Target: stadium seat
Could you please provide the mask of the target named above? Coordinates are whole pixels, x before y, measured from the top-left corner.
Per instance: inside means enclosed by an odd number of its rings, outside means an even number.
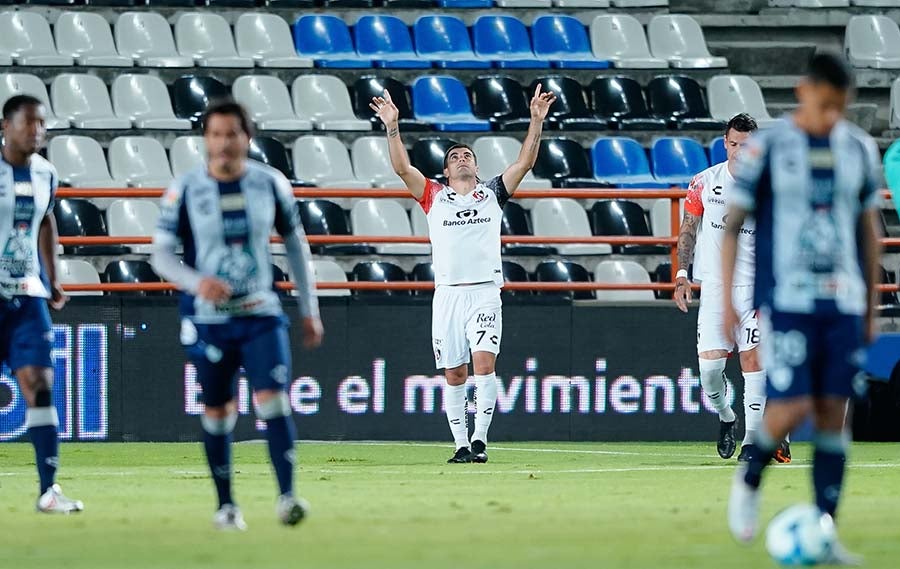
[[[594,173],[597,179],[622,188],[668,188],[670,184],[662,183],[655,178],[651,172],[650,165],[643,147],[634,139],[626,137],[600,137],[595,140],[591,151]]]
[[[102,276],[104,282],[109,283],[156,283],[163,282],[161,278],[154,272],[149,262],[141,260],[121,260],[110,262],[106,267]],[[165,292],[151,291],[153,292],[139,291],[132,292],[117,292],[116,295],[141,296],[157,296],[166,294]]]
[[[106,86],[100,78],[94,75],[65,73],[56,76],[51,84],[50,91],[54,109],[58,115],[68,120],[77,129],[131,129],[132,121],[126,118],[115,117]]]
[[[892,306],[898,304],[898,298],[897,293],[890,291],[882,291],[879,302],[881,305]],[[881,284],[896,284],[895,274],[891,271],[890,273],[884,266],[880,266],[881,277],[880,280]]]
[[[346,215],[338,204],[326,200],[298,201],[298,208],[303,226],[307,235],[351,235]],[[311,248],[314,253],[325,255],[368,255],[376,253],[374,247],[360,244],[338,244],[336,245],[313,245]]]
[[[533,235],[525,209],[519,203],[510,201],[505,204],[501,221],[501,235],[507,236],[512,235],[528,236]],[[503,254],[509,255],[526,256],[534,255],[541,256],[555,255],[559,252],[555,247],[533,244],[508,244],[503,246]]]
[[[224,84],[215,78],[188,75],[176,79],[172,86],[174,112],[177,117],[190,120],[195,128],[199,128],[202,115],[209,104],[213,100],[226,98],[230,96],[230,92]]]
[[[365,181],[358,180],[355,176],[347,149],[341,141],[333,137],[308,135],[297,138],[293,145],[292,150],[294,172],[300,179],[314,184],[318,187],[325,187],[357,189],[371,188],[371,184]]]
[[[848,59],[853,66],[863,68],[888,69],[900,69],[900,30],[897,23],[883,15],[859,15],[851,17],[845,31],[844,50]]]
[[[313,66],[313,59],[301,58],[297,55],[290,28],[285,20],[280,16],[275,14],[255,13],[247,13],[241,15],[235,24],[234,34],[237,53],[242,57],[247,57],[252,59],[258,67],[269,68],[308,68]]]
[[[307,185],[305,181],[302,181],[296,178],[286,149],[281,142],[274,138],[265,136],[254,136],[250,141],[249,153],[248,154],[249,158],[260,162],[278,170],[283,174],[291,181],[293,185]]]
[[[616,76],[603,76],[595,78],[591,83],[589,89],[594,116],[605,121],[608,128],[624,130],[666,130],[666,121],[650,117],[642,89],[639,83],[630,77]]]
[[[609,185],[594,178],[591,164],[585,151],[578,142],[565,138],[550,138],[541,140],[538,156],[533,171],[536,177],[550,180],[555,187],[574,188],[597,188],[610,187]]]
[[[315,259],[313,262],[314,275],[316,282],[348,282],[347,275],[340,266],[335,261],[322,259]],[[316,289],[316,296],[342,297],[351,295],[349,289]]]
[[[128,183],[124,180],[114,180],[110,174],[103,151],[99,143],[93,137],[62,135],[51,139],[48,145],[48,158],[56,167],[60,182],[75,187],[116,188],[126,187]]]
[[[473,115],[465,86],[456,77],[446,76],[425,76],[417,78],[412,86],[413,108],[416,118],[433,124],[436,130],[443,131],[490,131],[490,121],[478,119]]]
[[[517,139],[506,136],[487,136],[476,139],[472,146],[478,161],[479,176],[486,180],[503,173],[511,164],[515,162],[521,149],[522,145]],[[520,189],[549,189],[552,185],[550,180],[537,179],[530,170],[525,176],[519,186]],[[521,206],[530,209],[534,200],[530,199],[516,200]]]
[[[157,13],[149,11],[145,12],[126,12],[121,14],[115,22],[115,32],[116,44],[120,54],[132,58],[139,67],[181,68],[194,66],[193,58],[180,55],[176,49],[171,27],[164,17]]]
[[[289,281],[288,275],[276,264],[272,263],[271,265],[272,275],[272,287],[280,296],[294,295],[295,290],[287,291],[279,289],[276,285],[280,282],[285,282]]]
[[[69,120],[56,116],[51,105],[46,87],[41,79],[34,75],[13,73],[2,73],[0,77],[0,100],[5,101],[15,95],[26,94],[36,97],[43,103],[46,112],[45,125],[49,130],[70,128]]]
[[[431,0],[382,0],[384,7],[388,9],[400,8],[427,9],[432,9],[435,3]]]
[[[851,5],[849,0],[770,0],[770,6],[775,7],[790,7],[811,9],[826,8],[847,8]]]
[[[106,213],[108,224],[109,237],[138,237],[154,235],[160,213],[159,207],[155,201],[143,199],[117,199],[108,206]],[[152,244],[129,245],[133,253],[140,254],[149,254],[152,250]]]
[[[900,77],[899,77],[893,81],[891,85],[890,96],[890,112],[889,127],[892,129],[900,129]]]
[[[537,201],[532,210],[532,218],[534,234],[538,236],[557,237],[586,237],[592,235],[588,217],[583,207],[576,200],[565,198],[545,198]],[[608,244],[586,244],[563,244],[555,246],[561,255],[602,255],[609,254],[613,251]]]
[[[424,211],[421,207],[416,206],[410,209],[411,226],[414,236],[429,236],[428,220]]]
[[[669,283],[673,282],[672,268],[671,263],[662,263],[657,266],[655,270],[651,275],[651,281],[658,283]],[[658,290],[654,291],[655,299],[661,299],[670,300],[674,297],[672,291]],[[697,300],[699,296],[699,291],[694,291],[694,300]],[[691,280],[690,275],[688,280]]]
[[[504,282],[529,282],[529,277],[528,273],[523,266],[513,261],[503,260],[501,266]],[[505,297],[530,297],[534,295],[531,290],[512,290],[505,288],[501,290],[501,295]]]
[[[776,119],[772,118],[767,109],[761,88],[755,80],[745,75],[720,75],[710,79],[707,85],[707,96],[709,103],[710,114],[715,119],[726,122],[738,114],[746,113],[753,117],[761,128],[771,125]]]
[[[526,26],[518,19],[511,16],[498,16],[486,15],[478,18],[475,22],[472,30],[474,49],[477,57],[492,61],[495,66],[502,68],[549,68],[549,61],[540,60],[534,55]]]
[[[728,67],[728,60],[723,57],[715,57],[710,54],[701,27],[690,15],[660,15],[652,18],[648,26],[647,33],[651,50],[654,57],[668,61],[672,67],[682,69],[694,69]]]
[[[410,274],[410,280],[418,282],[434,282],[435,278],[434,275],[433,262],[423,262],[416,264]],[[412,293],[417,296],[428,297],[432,297],[434,290],[417,290]]]
[[[165,150],[159,141],[153,138],[145,136],[125,136],[113,139],[109,146],[108,157],[110,172],[114,179],[126,181],[129,186],[138,187],[165,187],[173,180]]]
[[[287,87],[281,79],[272,75],[252,75],[237,77],[232,86],[232,93],[235,100],[246,108],[251,118],[259,130],[272,130],[295,131],[312,130],[313,126],[311,121],[298,118],[294,111],[293,105]]]
[[[651,80],[647,88],[648,98],[652,116],[665,120],[669,125],[680,129],[699,130],[724,130],[725,123],[710,117],[701,89],[695,80],[685,76],[660,76]]]
[[[343,8],[348,8],[369,9],[374,8],[376,4],[376,0],[322,0],[322,5],[327,8],[334,8],[338,9]]]
[[[55,46],[49,23],[43,16],[35,12],[27,11],[5,11],[0,14],[0,54],[5,54],[6,62],[1,62],[5,65],[11,65],[10,58],[19,66],[33,66],[37,67],[58,66],[73,66],[73,57],[59,54]]]
[[[641,237],[650,237],[652,234],[643,209],[640,205],[634,202],[622,200],[605,200],[594,203],[589,214],[593,221],[595,235]],[[671,251],[667,246],[647,245],[621,245],[613,247],[613,252],[619,254],[654,255],[666,255]]]
[[[544,15],[535,19],[532,25],[531,32],[535,56],[543,60],[550,60],[553,67],[563,69],[605,69],[610,67],[610,61],[597,58],[592,54],[590,41],[585,27],[576,17],[561,15]]]
[[[551,0],[495,0],[496,6],[503,8],[511,8],[515,9],[522,8],[550,8],[552,4]]]
[[[194,168],[202,164],[206,161],[206,150],[204,140],[202,136],[180,136],[175,139],[172,144],[170,150],[170,159],[172,174],[177,177]]]
[[[352,273],[352,280],[359,282],[404,282],[408,280],[406,274],[403,269],[393,263],[378,261],[367,261],[358,263],[354,267]],[[353,296],[362,296],[403,297],[407,297],[411,295],[411,290],[353,290]]]
[[[622,260],[606,260],[600,262],[596,267],[594,273],[595,282],[600,283],[633,284],[648,284],[652,282],[646,269],[634,261]],[[655,298],[652,290],[620,290],[614,291],[598,290],[595,297],[599,300],[614,302],[643,301],[653,300]]]
[[[554,260],[547,260],[538,264],[535,270],[535,277],[538,282],[555,282],[560,283],[591,282],[590,274],[583,266],[575,262]],[[594,300],[594,293],[590,291],[539,291],[540,296],[554,296],[563,297],[572,300]]]
[[[412,231],[409,219],[403,206],[396,201],[379,199],[363,199],[355,201],[350,214],[352,227],[355,235],[368,236],[412,236]],[[430,245],[418,243],[402,244],[394,244],[375,244],[375,251],[380,254],[407,255],[428,255],[431,250]]]
[[[312,8],[316,5],[316,0],[266,0],[266,5],[273,8]]]
[[[669,0],[610,0],[611,7],[622,8],[635,8],[658,7],[665,7],[669,5]]]
[[[356,174],[357,178],[379,188],[404,188],[405,186],[402,180],[394,171],[391,165],[387,140],[384,136],[363,136],[355,139],[351,147],[352,169]]]
[[[146,130],[158,129],[165,130],[190,130],[192,126],[190,120],[179,118],[175,116],[169,96],[168,88],[159,77],[148,74],[125,74],[117,76],[112,85],[112,101],[117,117],[130,120],[135,128]]]
[[[623,14],[614,15],[599,15],[593,19],[590,28],[592,51],[596,58],[610,61],[613,67],[620,68],[647,69],[668,68],[668,61],[651,56],[643,26],[635,17]]]
[[[710,159],[710,164],[713,165],[723,162],[727,160],[727,153],[725,147],[723,137],[717,137],[710,141],[708,148]]]
[[[108,236],[106,225],[102,214],[96,205],[85,199],[58,199],[53,210],[59,236],[64,237],[103,237]],[[117,245],[92,245],[90,246],[63,246],[64,253],[68,255],[122,255],[130,253],[130,248]]]
[[[426,69],[431,67],[430,61],[418,58],[414,49],[409,29],[403,21],[396,16],[382,15],[366,15],[359,18],[354,27],[357,51],[360,56],[374,61],[376,67],[387,68]]]
[[[77,12],[71,11],[60,14],[54,26],[55,39],[58,50],[61,55],[72,57],[78,65],[100,67],[130,67],[134,65],[134,59],[119,54],[115,46],[110,25],[100,14],[81,11]]]
[[[491,62],[478,59],[474,53],[468,31],[464,22],[457,17],[442,15],[419,16],[413,27],[416,51],[419,58],[431,61],[439,68],[491,68]]]
[[[455,141],[443,138],[421,138],[413,143],[412,150],[410,156],[412,164],[424,174],[427,178],[435,179],[443,182],[447,182],[443,175],[443,159],[447,150],[457,142]]]
[[[541,92],[553,92],[557,98],[550,108],[547,120],[549,124],[561,130],[602,130],[606,128],[606,121],[602,121],[592,117],[588,107],[586,95],[580,84],[573,78],[561,76],[549,76],[539,78],[530,85],[528,91],[533,93],[537,84],[541,83]]]
[[[653,235],[657,237],[672,237],[671,208],[671,200],[662,198],[653,201],[650,210],[650,224]],[[679,200],[680,211],[679,214],[679,220],[683,219],[684,200]]]
[[[651,154],[654,176],[661,182],[687,187],[687,185],[694,176],[709,167],[709,162],[704,148],[694,139],[683,137],[663,137],[655,140],[651,148]]]
[[[480,119],[489,120],[495,130],[508,131],[526,131],[530,124],[530,112],[524,89],[519,82],[509,76],[482,76],[475,79],[471,86],[473,114]]]
[[[856,7],[866,7],[889,8],[900,8],[900,0],[850,0],[850,5]]]
[[[374,96],[382,96],[386,88],[399,112],[399,124],[401,131],[430,131],[431,127],[428,123],[414,119],[409,90],[404,84],[394,78],[366,75],[356,80],[351,90],[353,97],[353,105],[356,116],[361,119],[370,121],[376,129],[384,130],[384,125],[381,120],[369,106]]]
[[[292,87],[292,98],[295,110],[299,118],[311,121],[317,130],[371,131],[371,121],[357,119],[353,113],[349,94],[346,85],[337,77],[329,75],[301,75],[294,80]]]
[[[59,259],[57,262],[57,277],[62,285],[81,284],[101,284],[100,276],[92,264],[86,261],[78,259]],[[67,296],[102,296],[104,292],[98,291],[70,291],[66,291]]]
[[[241,68],[254,67],[254,60],[249,57],[241,57],[237,53],[230,26],[223,16],[215,13],[205,12],[189,12],[179,16],[174,25],[175,40],[181,55],[194,58],[196,65],[202,67]]]
[[[610,6],[609,0],[553,0],[552,4],[554,7],[563,8],[585,8],[600,9],[609,8]]]
[[[318,14],[302,16],[296,20],[293,27],[295,48],[301,57],[313,59],[317,67],[330,68],[368,68],[372,66],[372,62],[359,56],[356,51],[347,26],[341,18],[331,15]]]
[[[436,2],[439,7],[456,9],[465,8],[491,8],[493,5],[493,0],[436,0]]]

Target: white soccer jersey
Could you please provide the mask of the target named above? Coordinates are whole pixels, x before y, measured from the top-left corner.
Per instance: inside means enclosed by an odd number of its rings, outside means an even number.
[[[432,251],[436,286],[479,283],[492,281],[499,286],[503,286],[501,251],[501,228],[502,208],[510,197],[500,175],[486,182],[479,183],[471,193],[463,195],[433,180],[427,180],[425,191],[419,202],[427,217]]]
[[[690,184],[685,204],[685,211],[693,215],[702,217],[699,227],[693,267],[693,277],[695,281],[722,282],[721,250],[726,226],[728,207],[728,197],[734,185],[734,179],[728,169],[726,161],[705,170],[694,177]],[[734,286],[754,284],[755,224],[751,218],[743,223],[738,241],[738,253],[735,267]]]

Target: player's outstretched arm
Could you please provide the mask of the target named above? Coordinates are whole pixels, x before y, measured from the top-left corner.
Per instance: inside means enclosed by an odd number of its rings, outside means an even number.
[[[50,306],[57,310],[63,308],[67,299],[61,285],[57,279],[56,270],[57,255],[58,233],[54,217],[52,213],[47,213],[43,219],[40,226],[38,240],[39,251],[43,262],[43,268],[48,278],[50,286]]]
[[[881,224],[878,218],[880,214],[877,209],[870,209],[863,212],[860,217],[860,249],[863,255],[863,266],[867,288],[867,308],[864,325],[865,341],[870,342],[874,340],[875,332],[874,328],[876,313],[876,308],[879,303],[880,294],[877,288],[881,278],[881,269],[880,264],[882,249],[880,240],[881,236]]]
[[[674,294],[674,300],[678,308],[683,312],[688,312],[688,305],[692,299],[692,290],[686,274],[694,255],[698,227],[702,217],[685,211],[680,230],[677,249],[678,265],[676,280],[676,288]]]
[[[385,89],[382,97],[374,97],[369,106],[383,122],[386,128],[391,163],[394,170],[403,181],[411,194],[418,200],[424,195],[427,180],[421,172],[411,164],[408,154],[399,133],[399,111],[393,102],[389,92]]]
[[[732,295],[734,270],[735,270],[739,236],[741,228],[747,216],[747,211],[732,205],[727,216],[727,223],[722,245],[723,309],[723,328],[728,339],[733,337],[735,328],[739,323],[739,318],[734,308]]]
[[[511,197],[525,176],[533,167],[537,158],[540,141],[542,133],[543,123],[547,116],[551,105],[555,102],[556,97],[552,92],[541,93],[541,84],[538,84],[530,103],[530,112],[531,118],[528,130],[517,160],[507,168],[502,177],[506,190]]]

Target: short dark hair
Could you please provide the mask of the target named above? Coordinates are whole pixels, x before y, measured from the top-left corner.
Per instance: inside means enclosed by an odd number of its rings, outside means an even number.
[[[746,113],[740,113],[731,118],[726,125],[725,134],[727,135],[729,131],[733,129],[738,132],[747,133],[752,133],[758,129],[758,125],[753,117]]]
[[[23,94],[18,94],[8,99],[3,105],[2,112],[3,120],[9,120],[22,108],[28,106],[39,106],[44,104],[37,98],[31,95]]]
[[[211,102],[203,113],[201,121],[203,134],[206,134],[209,118],[214,115],[228,115],[237,117],[240,123],[242,130],[250,137],[254,136],[253,125],[246,110],[243,106],[232,99],[227,98],[216,100]]]
[[[476,166],[477,164],[477,157],[472,147],[466,144],[460,143],[456,143],[446,150],[443,161],[443,167],[446,169],[448,165],[448,161],[450,153],[454,150],[459,149],[467,149],[472,152]]]
[[[827,52],[814,54],[810,60],[808,65],[807,78],[814,83],[825,83],[837,89],[844,90],[852,88],[854,84],[854,73],[844,57],[835,53]]]

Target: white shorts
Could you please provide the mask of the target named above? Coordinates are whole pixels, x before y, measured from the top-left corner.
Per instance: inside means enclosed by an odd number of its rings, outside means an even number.
[[[697,347],[698,353],[717,350],[724,350],[732,352],[736,346],[739,353],[753,350],[759,345],[760,337],[758,315],[753,306],[754,287],[750,285],[744,286],[734,286],[732,296],[733,304],[740,319],[739,325],[734,330],[734,340],[727,337],[723,329],[723,296],[721,283],[703,282],[700,300],[697,331]]]
[[[433,300],[432,338],[436,367],[440,369],[457,367],[470,362],[470,352],[483,351],[499,354],[502,335],[502,316],[500,290],[494,282],[474,285],[437,286]]]

